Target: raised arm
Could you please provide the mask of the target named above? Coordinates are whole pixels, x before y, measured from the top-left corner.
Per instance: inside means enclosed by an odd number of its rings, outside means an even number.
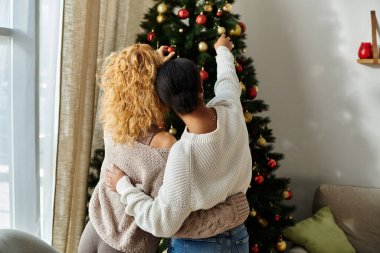
[[[241,89],[238,77],[237,78],[234,62],[234,58],[231,52],[232,44],[229,37],[227,37],[223,34],[214,45],[217,53],[216,59],[217,65],[217,80],[214,88],[216,97],[221,97],[229,99],[234,99],[240,101]]]

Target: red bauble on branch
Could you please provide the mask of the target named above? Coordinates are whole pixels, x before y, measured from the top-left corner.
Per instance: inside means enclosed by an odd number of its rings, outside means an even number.
[[[278,222],[279,220],[280,222],[281,216],[278,214],[276,214],[274,218],[274,220]]]
[[[175,52],[175,47],[173,46],[169,46],[167,49],[167,51],[168,53]]]
[[[243,34],[244,32],[245,34],[246,28],[246,26],[243,22],[239,21],[238,23],[241,28]]]
[[[257,88],[258,87],[255,86],[251,87],[248,91],[249,98],[253,99],[256,98],[258,91],[257,92]]]
[[[153,30],[151,33],[150,31],[147,35],[147,40],[150,42],[154,40],[156,36],[156,34]]]
[[[222,18],[223,12],[221,9],[218,9],[217,13],[216,11],[216,16],[220,18],[221,16]]]
[[[200,76],[202,81],[206,81],[209,77],[209,75],[207,71],[206,72],[202,66],[202,70],[200,72]]]
[[[242,73],[243,71],[243,66],[240,64],[236,62],[235,66],[237,74],[238,73]]]
[[[286,191],[283,191],[282,195],[285,200],[290,200],[293,196],[293,192],[289,190],[284,190]]]
[[[260,185],[264,183],[264,177],[260,175],[256,175],[258,176],[255,176],[254,180],[256,184]]]
[[[277,164],[276,160],[272,159],[269,159],[267,163],[269,167],[273,169],[274,168],[278,165]]]
[[[188,18],[190,14],[188,10],[185,8],[183,8],[179,10],[178,13],[178,17],[182,19],[186,19]]]
[[[207,21],[207,16],[202,13],[198,15],[196,19],[196,23],[199,25],[205,25]]]
[[[259,248],[258,244],[254,244],[256,245],[252,246],[250,252],[253,253],[259,253],[260,252],[260,248]]]

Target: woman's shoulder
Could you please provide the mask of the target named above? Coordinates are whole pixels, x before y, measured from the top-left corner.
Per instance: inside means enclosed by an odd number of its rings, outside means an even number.
[[[155,134],[150,143],[150,146],[156,148],[171,148],[176,142],[177,141],[174,136],[169,133],[166,131],[160,131]]]

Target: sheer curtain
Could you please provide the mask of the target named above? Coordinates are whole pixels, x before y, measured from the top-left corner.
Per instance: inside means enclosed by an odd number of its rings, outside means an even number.
[[[60,50],[61,38],[63,0],[57,0],[53,1],[47,0],[39,0],[39,96],[39,158],[40,192],[41,236],[46,242],[51,243],[52,237],[53,202],[54,194],[55,170],[57,147],[59,88]]]
[[[101,67],[103,59],[113,51],[118,50],[134,42],[136,34],[139,30],[139,25],[144,13],[152,2],[151,0],[65,0],[63,8],[63,20],[60,98],[58,143],[56,178],[53,225],[53,247],[62,252],[69,253],[76,252],[79,240],[84,227],[87,193],[87,181],[91,152],[96,114],[98,91],[96,84],[96,74]]]

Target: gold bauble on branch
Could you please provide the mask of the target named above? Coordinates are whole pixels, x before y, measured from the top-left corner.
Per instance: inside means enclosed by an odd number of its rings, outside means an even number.
[[[253,114],[248,111],[244,112],[244,118],[246,123],[250,123],[253,119]]]
[[[156,20],[158,23],[162,23],[166,20],[166,16],[162,14],[159,14],[156,19]]]
[[[170,129],[169,128],[169,133],[174,136],[178,133],[177,132],[176,127],[175,129],[172,125]]]
[[[246,91],[246,87],[244,83],[240,82],[241,91],[244,92]]]
[[[263,218],[259,218],[259,220],[258,221],[261,226],[265,228],[268,226],[268,221],[267,220]]]
[[[200,52],[206,52],[208,50],[208,46],[206,42],[202,41],[200,43],[199,41],[198,48]]]
[[[168,6],[164,3],[163,2],[161,3],[157,6],[157,12],[161,14],[166,13],[168,10]]]
[[[223,7],[223,9],[222,7],[223,11],[227,12],[231,12],[232,10],[232,5],[230,3],[226,3]]]
[[[218,26],[218,29],[217,30],[219,35],[225,34],[226,30],[224,27]]]
[[[257,141],[257,144],[260,146],[264,146],[266,143],[265,137],[264,139],[260,134],[260,136]]]
[[[211,4],[210,3],[206,3],[204,6],[204,8],[203,8],[205,12],[212,12],[213,8]]]
[[[284,252],[286,250],[287,246],[286,242],[281,239],[280,238],[280,242],[279,240],[276,245],[276,249],[281,252]]]
[[[252,217],[256,217],[257,213],[257,212],[253,209],[251,210],[249,215]]]
[[[237,24],[236,23],[235,28],[231,29],[229,32],[230,36],[240,36],[242,31],[240,26],[241,25]]]

